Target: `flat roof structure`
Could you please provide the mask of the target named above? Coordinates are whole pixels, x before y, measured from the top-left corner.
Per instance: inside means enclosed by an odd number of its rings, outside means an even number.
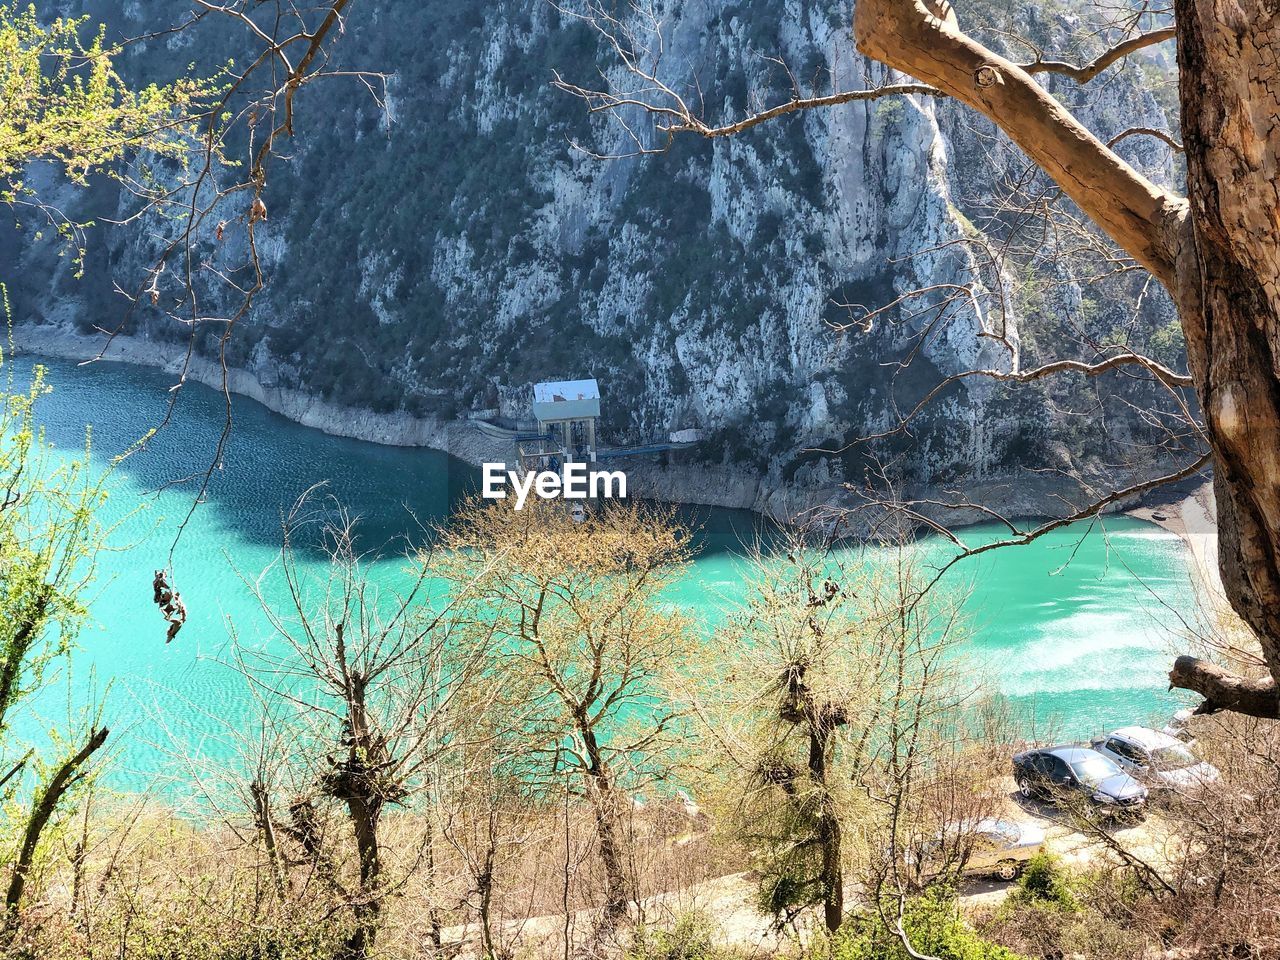
[[[562,420],[577,420],[600,417],[600,394],[597,380],[591,379],[540,382],[534,385],[533,417],[543,423]]]

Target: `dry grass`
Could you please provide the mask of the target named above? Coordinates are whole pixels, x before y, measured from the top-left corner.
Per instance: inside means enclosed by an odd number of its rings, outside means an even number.
[[[181,816],[160,801],[130,798],[93,806],[86,833],[83,818],[64,824],[43,851],[19,934],[8,954],[52,960],[134,957],[160,958],[331,957],[349,922],[349,904],[337,887],[355,890],[356,857],[340,855],[353,847],[339,810],[322,819],[326,846],[333,857],[335,886],[295,844],[287,846],[283,896],[252,823],[216,825]],[[501,859],[492,911],[500,943],[509,951],[562,955],[565,934],[575,943],[588,937],[603,888],[589,810],[579,804],[522,811],[518,843]],[[446,826],[417,812],[400,811],[387,814],[383,827],[386,872],[390,893],[377,955],[393,959],[437,955],[437,933],[447,954],[474,954],[478,947],[473,876],[465,860],[467,828],[459,817]],[[741,855],[715,846],[703,825],[690,819],[679,805],[654,803],[628,817],[630,882],[634,899],[651,903],[649,920],[670,913],[653,899],[661,893],[669,905],[741,861]]]

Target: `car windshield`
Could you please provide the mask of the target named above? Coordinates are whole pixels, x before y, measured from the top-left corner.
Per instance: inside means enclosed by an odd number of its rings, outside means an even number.
[[[1111,761],[1101,755],[1095,754],[1077,760],[1070,765],[1076,777],[1083,783],[1094,786],[1119,772],[1119,768]]]
[[[1151,754],[1153,764],[1157,769],[1166,770],[1179,770],[1198,765],[1199,761],[1186,747],[1180,744],[1171,744],[1153,750]]]

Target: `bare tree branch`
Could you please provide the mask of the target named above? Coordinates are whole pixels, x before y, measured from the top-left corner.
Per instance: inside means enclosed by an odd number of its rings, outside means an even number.
[[[778,58],[765,57],[788,74],[793,94],[790,99],[750,113],[736,120],[717,124],[706,121],[672,82],[659,78],[664,46],[661,21],[652,11],[633,4],[630,12],[644,24],[644,34],[639,36],[633,28],[592,0],[580,11],[557,6],[561,13],[588,24],[614,53],[634,84],[624,89],[616,89],[605,73],[601,73],[602,87],[594,88],[570,81],[555,71],[553,87],[584,100],[590,114],[606,114],[619,124],[636,149],[624,155],[602,155],[575,143],[576,148],[600,160],[665,152],[677,134],[690,133],[711,139],[731,136],[781,116],[801,111],[902,95],[945,96],[941,91],[927,84],[907,82],[820,94],[803,92],[798,81],[786,63]],[[639,135],[628,112],[649,117],[659,138],[656,147]],[[699,105],[702,91],[696,90]]]
[[[1149,136],[1161,140],[1177,153],[1184,153],[1184,146],[1168,133],[1157,129],[1144,127],[1133,127],[1125,130],[1109,139],[1106,144],[1109,148],[1132,136]]]
[[[553,84],[557,89],[575,95],[588,102],[590,111],[597,112],[636,107],[660,119],[655,128],[663,134],[693,133],[711,139],[733,135],[771,120],[794,112],[903,95],[946,96],[940,90],[925,84],[892,84],[860,90],[849,90],[822,96],[796,97],[729,123],[711,126],[683,105],[662,106],[634,97],[587,89],[566,81],[557,73]]]
[[[1019,65],[1027,74],[1052,73],[1065,75],[1080,83],[1087,83],[1118,61],[1141,49],[1172,39],[1176,36],[1176,29],[1172,26],[1149,31],[1129,38],[1111,47],[1088,63],[1080,65],[1058,60],[1045,60],[1038,57],[1034,61]]]

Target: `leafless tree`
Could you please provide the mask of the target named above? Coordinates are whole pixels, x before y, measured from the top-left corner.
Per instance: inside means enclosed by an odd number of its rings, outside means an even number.
[[[465,761],[457,767],[460,781],[441,793],[448,810],[440,818],[442,836],[457,853],[466,880],[460,897],[477,925],[481,950],[484,956],[501,960],[513,956],[522,926],[504,921],[527,918],[531,897],[520,897],[513,887],[527,851],[554,843],[554,832],[549,829],[555,813],[532,797],[530,789],[503,760],[502,751],[493,749],[500,741],[477,736],[478,749],[468,751]]]
[[[634,890],[627,871],[628,803],[623,793],[665,776],[678,715],[664,694],[663,681],[673,667],[685,659],[689,635],[684,617],[659,603],[659,591],[676,577],[689,551],[689,533],[668,517],[633,507],[600,510],[583,523],[574,523],[557,503],[529,505],[518,512],[504,502],[489,507],[478,501],[465,509],[442,534],[438,573],[471,593],[467,617],[481,633],[488,681],[499,685],[495,701],[505,713],[506,749],[521,777],[549,792],[568,784],[587,801],[593,817],[606,894],[597,934],[610,934],[627,914]]]
[[[253,584],[275,635],[272,643],[257,649],[238,646],[237,662],[246,678],[267,696],[296,708],[294,717],[280,716],[299,755],[290,759],[309,768],[311,792],[289,799],[287,818],[275,811],[267,783],[257,778],[249,785],[255,823],[274,862],[285,836],[349,908],[354,922],[343,955],[362,959],[373,950],[387,897],[413,873],[432,862],[435,840],[431,814],[436,771],[447,752],[458,748],[454,713],[478,663],[454,634],[449,606],[435,607],[426,599],[427,566],[417,563],[406,587],[398,592],[379,585],[368,576],[369,557],[358,548],[355,522],[340,508],[304,495],[284,520],[284,545],[277,563]],[[383,837],[383,820],[388,808],[407,806],[422,797],[419,839],[389,859]],[[355,851],[356,882],[349,887],[341,874],[344,859],[322,827],[323,804],[336,802],[345,813]],[[324,576],[312,577],[297,552],[319,546],[328,562]],[[268,584],[282,583],[285,605],[274,602]]]

